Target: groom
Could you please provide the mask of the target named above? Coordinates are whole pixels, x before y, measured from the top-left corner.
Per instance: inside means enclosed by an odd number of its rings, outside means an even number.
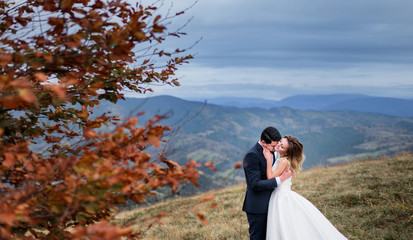
[[[263,149],[265,148],[274,153],[276,144],[281,140],[281,136],[279,132],[276,128],[269,126],[262,131],[260,140],[248,151],[244,157],[243,162],[244,171],[247,185],[243,207],[243,211],[246,212],[249,224],[249,232],[251,240],[265,240],[266,236],[267,215],[269,199],[273,190],[283,181],[292,176],[291,171],[285,172],[279,177],[271,179],[267,179],[266,172],[266,167],[267,165],[266,160],[263,154]],[[275,152],[276,159],[279,153]]]

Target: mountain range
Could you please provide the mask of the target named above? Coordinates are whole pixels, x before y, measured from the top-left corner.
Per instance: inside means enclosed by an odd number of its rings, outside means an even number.
[[[300,110],[314,110],[323,111],[346,110],[350,110],[363,112],[380,113],[394,116],[409,117],[413,117],[413,99],[406,99],[370,96],[358,94],[332,94],[330,95],[297,95],[285,98],[281,100],[277,101],[260,98],[225,97],[203,99],[199,98],[195,99],[187,99],[193,101],[206,101],[211,104],[215,104],[225,106],[232,106],[241,108],[258,107],[268,109],[275,107],[287,107]]]
[[[212,160],[218,171],[214,172],[208,169],[201,169],[202,173],[200,178],[201,188],[195,188],[187,187],[186,192],[190,194],[244,182],[243,171],[234,169],[235,164],[242,160],[244,153],[258,141],[262,130],[268,126],[273,126],[279,129],[282,135],[290,134],[299,138],[304,145],[304,151],[306,158],[303,167],[307,169],[323,166],[334,165],[367,158],[392,155],[397,153],[413,151],[413,118],[395,116],[384,114],[344,110],[302,110],[285,107],[264,108],[258,107],[252,107],[244,108],[220,105],[197,101],[191,101],[169,96],[159,96],[148,98],[128,98],[115,104],[105,103],[101,108],[123,118],[136,115],[139,111],[145,113],[139,116],[139,123],[143,125],[155,115],[163,115],[167,117],[159,123],[173,128],[165,137],[165,145],[160,149],[151,149],[154,157],[160,150],[165,150],[168,158],[183,164],[190,158],[202,163]]]

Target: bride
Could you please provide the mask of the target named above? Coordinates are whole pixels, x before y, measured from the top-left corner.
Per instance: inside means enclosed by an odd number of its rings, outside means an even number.
[[[266,240],[311,240],[318,239],[316,240],[328,239],[335,240],[346,239],[312,203],[297,193],[291,190],[291,177],[283,182],[272,193],[269,201]],[[267,162],[267,175],[268,179],[276,177],[281,175],[281,173],[289,169],[295,174],[301,170],[302,162],[304,161],[303,146],[299,140],[291,135],[287,135],[279,141],[275,148],[280,155],[272,167],[273,155],[265,147],[263,152]]]

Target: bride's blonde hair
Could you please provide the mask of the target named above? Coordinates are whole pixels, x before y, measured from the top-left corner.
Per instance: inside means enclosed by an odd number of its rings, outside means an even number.
[[[288,144],[287,157],[290,163],[290,168],[294,174],[299,173],[302,169],[302,164],[305,158],[305,156],[303,153],[303,144],[296,137],[289,135],[287,135],[283,138],[287,138]]]

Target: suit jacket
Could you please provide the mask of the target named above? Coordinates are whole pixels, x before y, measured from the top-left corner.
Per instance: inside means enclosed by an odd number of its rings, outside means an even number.
[[[267,179],[266,174],[267,165],[266,160],[263,154],[263,148],[258,142],[245,154],[243,161],[243,166],[247,185],[243,207],[243,211],[250,213],[262,214],[266,214],[268,210],[269,199],[273,190],[277,185],[275,178]]]

